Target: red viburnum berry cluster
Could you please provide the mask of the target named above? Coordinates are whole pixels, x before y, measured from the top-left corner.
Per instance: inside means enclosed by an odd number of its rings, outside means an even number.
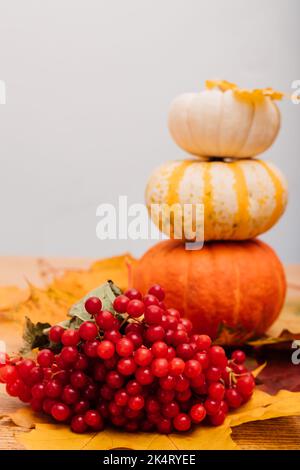
[[[48,349],[41,350],[37,356],[37,362],[30,359],[11,360],[5,355],[0,372],[0,380],[6,383],[7,393],[29,403],[34,411],[42,411],[52,416],[56,421],[69,423],[74,432],[81,433],[87,430],[101,431],[106,423],[130,431],[157,431],[162,434],[174,431],[188,431],[192,426],[205,420],[215,426],[222,424],[229,410],[237,408],[250,399],[255,385],[254,378],[244,365],[245,353],[236,349],[228,361],[223,347],[213,345],[209,336],[192,333],[192,323],[173,308],[166,309],[163,303],[165,291],[158,285],[154,285],[144,297],[134,288],[115,298],[113,306],[119,317],[102,308],[101,299],[91,296],[85,303],[86,310],[91,316],[91,320],[83,322],[78,329],[66,329],[58,325],[51,328],[49,334],[50,340],[62,346],[58,355]]]

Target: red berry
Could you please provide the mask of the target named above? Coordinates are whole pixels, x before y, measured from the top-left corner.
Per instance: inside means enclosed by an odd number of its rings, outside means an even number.
[[[225,391],[225,398],[227,403],[230,408],[237,408],[241,406],[242,402],[242,397],[235,389],[231,388]]]
[[[209,366],[209,356],[207,352],[205,351],[201,352],[197,352],[194,357],[201,365],[203,370],[207,369]]]
[[[87,400],[92,401],[94,401],[97,397],[98,390],[97,386],[93,383],[89,383],[84,389],[82,393],[82,397]]]
[[[87,426],[83,415],[76,415],[72,418],[71,425],[71,430],[76,433],[83,433],[87,430]]]
[[[76,346],[79,342],[80,340],[79,331],[74,329],[68,329],[64,331],[61,337],[61,341],[64,346]]]
[[[190,334],[192,330],[193,326],[191,321],[190,320],[186,318],[182,318],[180,322],[184,327],[188,334]]]
[[[74,406],[74,412],[77,414],[82,414],[86,412],[89,408],[89,402],[86,400],[79,400]]]
[[[109,311],[107,310],[103,310],[98,313],[95,318],[96,322],[100,329],[101,329],[105,331],[116,329],[117,331],[119,327],[119,322],[117,318]]]
[[[41,383],[34,384],[31,390],[32,397],[38,400],[42,400],[44,398],[45,394],[45,385]]]
[[[119,372],[112,370],[113,371],[109,371],[106,376],[106,381],[109,386],[113,389],[118,389],[122,387],[124,383],[124,378]]]
[[[103,429],[104,425],[103,420],[101,416],[97,410],[88,410],[84,415],[84,420],[87,425],[93,429],[98,431],[102,429]]]
[[[135,372],[136,368],[136,364],[133,358],[124,358],[120,359],[117,366],[118,370],[121,374],[125,376],[129,376],[133,374]]]
[[[91,358],[96,358],[98,355],[98,351],[99,341],[95,340],[91,341],[86,341],[83,346],[83,350],[86,355],[87,356]]]
[[[197,424],[204,420],[204,419],[206,416],[206,411],[205,407],[201,404],[196,404],[192,406],[189,413],[192,421]]]
[[[99,297],[92,296],[85,301],[85,308],[88,313],[93,316],[94,315],[96,315],[102,308],[102,303]]]
[[[74,365],[74,369],[79,370],[83,370],[87,369],[88,365],[88,360],[86,356],[80,353],[79,353],[78,357]]]
[[[37,356],[37,360],[38,364],[42,367],[50,367],[52,364],[54,360],[54,355],[52,351],[48,349],[40,350]]]
[[[161,323],[163,315],[163,311],[159,306],[155,305],[150,305],[149,307],[148,305],[145,311],[144,318],[146,322],[147,323],[151,325],[152,324],[157,324]]]
[[[144,347],[137,349],[134,353],[134,360],[137,365],[141,366],[145,366],[149,365],[153,358],[153,356],[152,352],[148,349]]]
[[[180,358],[176,357],[172,359],[169,364],[169,371],[170,375],[177,376],[181,375],[183,373],[185,366],[185,362]]]
[[[115,393],[114,398],[115,402],[117,405],[122,407],[127,405],[128,400],[129,396],[125,390],[124,389],[120,389]]]
[[[159,377],[163,377],[167,375],[169,370],[169,365],[167,359],[163,358],[156,358],[152,361],[151,366],[151,372],[154,376]]]
[[[124,292],[124,295],[130,299],[131,300],[135,300],[133,299],[140,300],[142,299],[142,295],[138,290],[134,288],[130,288]]]
[[[207,335],[197,335],[197,340],[195,341],[198,349],[200,351],[208,351],[211,346],[211,342],[212,344],[211,338]]]
[[[204,403],[204,406],[208,415],[213,415],[217,414],[220,409],[220,402],[212,399],[211,398],[207,398]]]
[[[0,368],[0,382],[3,383],[7,383],[14,382],[18,377],[18,375],[16,367],[8,364]]]
[[[176,383],[177,382],[175,377],[170,375],[166,375],[168,376],[161,377],[159,380],[159,382],[161,389],[166,390],[171,390],[175,389]]]
[[[163,301],[165,296],[165,294],[164,289],[158,284],[154,284],[156,285],[151,286],[149,290],[148,289],[148,294],[155,296],[159,301]]]
[[[104,339],[112,342],[116,344],[122,336],[120,332],[117,330],[107,330],[104,335]]]
[[[36,366],[32,368],[31,368],[25,381],[27,384],[28,385],[32,386],[37,383],[42,381],[44,377],[43,371],[42,367]]]
[[[125,337],[122,337],[116,344],[116,350],[119,356],[123,357],[127,357],[131,356],[134,350],[134,346],[132,341]]]
[[[172,341],[175,346],[177,346],[182,343],[186,343],[188,340],[188,335],[186,331],[182,330],[176,330],[173,335]]]
[[[184,375],[189,378],[192,379],[193,379],[200,375],[202,369],[200,363],[196,360],[190,359],[192,360],[188,360],[185,364]]]
[[[232,353],[231,357],[233,361],[237,364],[243,364],[245,362],[246,358],[246,357],[245,353],[241,350],[236,350]]]
[[[113,343],[110,341],[104,340],[98,344],[97,352],[98,356],[102,359],[108,359],[112,358],[115,352],[115,347]]]
[[[225,352],[223,348],[219,346],[212,346],[209,351],[209,356],[211,364],[216,367],[221,367],[219,368],[223,369],[226,367],[228,361],[227,360]]]
[[[141,410],[144,406],[144,398],[141,396],[143,395],[138,395],[134,396],[130,396],[128,400],[128,407],[133,410]]]
[[[160,341],[160,340],[164,339],[165,333],[164,329],[159,325],[150,325],[146,331],[145,336],[145,338],[148,342],[153,343],[156,341]]]
[[[173,308],[170,308],[166,310],[167,314],[174,317],[178,320],[180,320],[180,312],[177,310]]]
[[[244,397],[247,398],[251,395],[253,391],[255,386],[255,382],[253,377],[250,373],[246,375],[241,377],[237,379],[236,388],[239,393]]]
[[[155,414],[159,413],[160,409],[160,405],[157,399],[151,397],[146,399],[145,408],[147,413],[150,414]]]
[[[161,358],[166,358],[166,357],[168,353],[168,347],[166,343],[162,341],[156,341],[158,342],[154,342],[151,347],[151,351],[154,357]]]
[[[180,409],[176,401],[170,401],[164,405],[162,411],[163,415],[167,418],[173,418],[179,414],[180,410]]]
[[[209,417],[210,423],[215,426],[217,426],[221,425],[225,421],[226,415],[222,410],[219,410],[218,413]]]
[[[113,306],[117,313],[126,313],[127,309],[127,306],[130,300],[127,296],[123,295],[118,295],[120,296],[116,297],[113,303]]]
[[[222,371],[220,368],[216,367],[209,367],[206,371],[206,377],[209,382],[217,382],[221,379],[222,375]]]
[[[154,377],[151,371],[148,367],[140,367],[136,370],[135,375],[136,379],[140,385],[148,385],[152,383],[154,379]]]
[[[79,394],[78,390],[77,390],[70,385],[66,385],[63,390],[62,394],[62,398],[63,402],[69,405],[74,404],[79,401]]]
[[[145,305],[144,304],[141,300],[137,299],[133,299],[132,301],[131,299],[127,305],[127,312],[129,316],[133,318],[137,318],[144,314],[145,309]]]
[[[209,385],[208,390],[208,392],[209,396],[212,400],[219,401],[223,400],[225,393],[225,389],[224,385],[219,382],[213,382]]]
[[[98,329],[95,323],[90,321],[86,321],[82,323],[79,328],[79,334],[81,339],[87,341],[93,341],[96,337],[98,334]]]
[[[59,325],[54,325],[56,326],[52,326],[49,331],[49,340],[55,343],[60,343],[63,332],[65,331],[63,327]]]
[[[143,300],[145,307],[148,307],[154,305],[159,306],[159,301],[157,297],[150,294],[148,294],[144,296]]]
[[[62,387],[60,383],[58,381],[54,380],[51,380],[46,384],[45,389],[45,395],[50,398],[57,398],[61,395],[62,391]]]
[[[172,425],[171,420],[164,418],[163,418],[157,422],[157,431],[162,434],[170,434],[172,431]]]
[[[182,343],[178,345],[176,349],[177,356],[185,360],[191,359],[194,355],[194,353],[193,349],[190,344],[186,343]]]
[[[20,378],[26,380],[30,370],[34,367],[35,367],[35,363],[33,360],[29,359],[24,359],[17,363],[16,368],[18,375]]]
[[[191,420],[187,414],[183,413],[179,413],[173,420],[173,424],[174,428],[178,431],[187,431],[190,429],[191,425]]]
[[[140,384],[135,380],[131,380],[127,383],[126,387],[126,391],[129,395],[133,396],[134,395],[141,394],[142,390],[142,388]]]
[[[88,378],[86,374],[82,371],[81,370],[77,370],[73,372],[72,371],[70,378],[71,385],[76,389],[80,389],[84,388],[87,384],[88,382]]]
[[[182,376],[179,376],[177,380],[176,387],[175,385],[175,390],[179,392],[183,392],[187,390],[189,387],[189,383],[188,379]]]
[[[174,400],[175,395],[175,391],[173,390],[158,389],[157,396],[159,402],[165,404],[170,402]]]
[[[60,356],[63,363],[68,364],[72,364],[76,362],[78,358],[78,350],[73,346],[64,346],[61,351]]]
[[[70,409],[66,404],[62,403],[56,403],[52,406],[51,410],[51,414],[53,418],[57,421],[61,422],[65,421],[69,418],[71,413],[70,410]]]
[[[126,336],[127,338],[132,341],[135,347],[140,347],[143,343],[143,339],[141,335],[134,332],[130,332],[126,334]]]

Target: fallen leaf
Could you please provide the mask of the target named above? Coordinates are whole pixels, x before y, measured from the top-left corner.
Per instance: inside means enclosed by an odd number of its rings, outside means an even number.
[[[54,278],[52,282],[44,289],[38,288],[31,284],[28,284],[29,293],[26,299],[17,305],[0,312],[0,322],[1,328],[0,339],[5,341],[8,353],[16,353],[21,345],[22,328],[26,317],[34,323],[40,322],[54,324],[64,320],[69,309],[76,301],[97,286],[109,279],[113,279],[122,290],[127,288],[128,270],[127,261],[134,259],[128,254],[124,255],[97,261],[87,270],[67,271],[61,276]]]
[[[107,429],[100,433],[92,433],[80,435],[72,433],[67,425],[38,423],[31,432],[16,436],[19,441],[28,449],[35,450],[64,450],[68,449],[73,450],[106,450],[120,448],[126,448],[136,450],[169,450],[175,449],[184,450],[230,450],[238,449],[238,445],[231,438],[231,428],[251,421],[264,420],[284,416],[300,416],[300,393],[291,392],[283,390],[275,395],[270,395],[260,390],[256,390],[251,400],[239,409],[230,413],[221,427],[199,426],[189,433],[179,434],[161,435],[154,433],[136,433],[132,434],[112,429]],[[26,422],[30,424],[30,418],[27,414]]]
[[[16,425],[24,428],[29,429],[35,428],[38,423],[44,423],[48,421],[47,417],[46,416],[39,413],[34,412],[31,408],[25,406],[18,409],[17,410],[6,415],[4,416],[8,416]]]
[[[275,395],[270,395],[257,389],[252,399],[244,406],[240,408],[240,410],[230,414],[226,420],[229,426],[233,427],[252,421],[264,420],[274,418],[286,416],[300,416],[300,392],[291,392],[284,390],[282,390]]]
[[[274,351],[272,355],[268,360],[266,367],[257,374],[257,383],[260,389],[272,395],[283,389],[293,392],[300,392],[300,370],[299,365],[292,364],[290,356],[287,358],[274,356]]]
[[[19,288],[20,287],[12,286],[6,286],[2,287],[1,285],[0,290],[0,312],[3,311],[8,310],[15,307],[21,302],[25,301],[28,297],[29,293],[28,294],[28,290]]]

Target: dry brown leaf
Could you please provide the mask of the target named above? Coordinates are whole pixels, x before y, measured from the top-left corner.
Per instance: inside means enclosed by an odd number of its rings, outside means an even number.
[[[167,436],[150,433],[138,433],[132,434],[112,429],[107,429],[100,433],[93,433],[78,435],[71,432],[68,426],[52,424],[37,424],[35,429],[28,433],[23,433],[16,438],[28,449],[37,450],[71,449],[104,450],[119,448],[125,448],[137,450],[164,449],[196,450],[238,449],[238,445],[231,439],[231,428],[250,421],[264,420],[284,416],[293,416],[300,415],[300,393],[282,391],[273,396],[259,390],[256,390],[251,400],[239,409],[229,414],[224,424],[218,427],[200,426],[188,433],[182,434],[171,434]],[[30,424],[30,418],[26,411],[26,422]]]

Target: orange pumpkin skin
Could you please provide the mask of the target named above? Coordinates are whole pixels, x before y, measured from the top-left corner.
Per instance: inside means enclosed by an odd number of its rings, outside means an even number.
[[[240,242],[223,241],[206,243],[201,250],[193,251],[185,250],[184,244],[177,240],[167,240],[157,244],[147,251],[137,263],[131,266],[130,284],[145,293],[152,284],[159,283],[165,289],[166,295],[165,301],[166,307],[174,307],[193,322],[195,332],[208,334],[216,339],[222,324],[239,332],[240,341],[263,334],[277,318],[283,305],[286,289],[286,282],[283,266],[273,250],[265,243],[259,240],[252,240]]]

